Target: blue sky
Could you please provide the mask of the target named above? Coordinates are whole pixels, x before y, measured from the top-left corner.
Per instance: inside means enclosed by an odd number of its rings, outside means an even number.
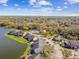
[[[3,16],[9,16],[7,15],[12,16],[79,16],[79,0],[0,0],[0,15]]]

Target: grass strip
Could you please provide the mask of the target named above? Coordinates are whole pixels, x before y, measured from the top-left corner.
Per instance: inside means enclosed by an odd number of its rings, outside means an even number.
[[[27,40],[21,37],[13,36],[15,35],[10,35],[6,34],[5,36],[16,41],[20,43],[25,44],[29,43]]]

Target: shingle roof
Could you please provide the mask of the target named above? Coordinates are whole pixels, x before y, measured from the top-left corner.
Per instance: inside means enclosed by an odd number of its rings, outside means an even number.
[[[62,36],[60,35],[58,35],[56,36],[51,40],[61,40]]]
[[[18,36],[22,36],[22,32],[19,30],[14,30],[12,31],[11,31],[7,34]]]
[[[32,41],[33,39],[32,35],[30,33],[26,33],[24,37],[22,37],[28,40],[28,41]]]
[[[79,48],[79,40],[75,41],[77,40],[68,40],[66,41],[60,45],[66,48],[71,48],[72,49]]]
[[[28,59],[36,59],[34,58],[38,55],[34,54],[30,56],[29,55]]]

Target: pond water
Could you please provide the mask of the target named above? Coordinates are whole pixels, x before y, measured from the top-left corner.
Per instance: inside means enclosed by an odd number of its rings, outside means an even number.
[[[22,43],[17,42],[14,40],[10,39],[6,37],[5,38],[5,34],[9,32],[9,30],[8,29],[0,28],[0,59],[19,59],[25,50],[26,46],[25,44],[20,44]]]

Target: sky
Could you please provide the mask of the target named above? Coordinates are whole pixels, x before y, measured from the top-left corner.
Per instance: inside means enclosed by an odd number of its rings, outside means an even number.
[[[0,0],[0,16],[79,16],[79,0]]]

